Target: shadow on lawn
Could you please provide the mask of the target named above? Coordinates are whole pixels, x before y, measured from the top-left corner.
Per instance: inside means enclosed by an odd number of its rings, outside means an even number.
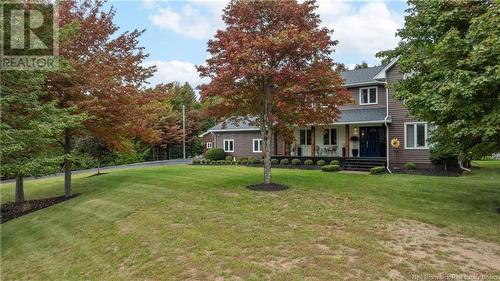
[[[67,200],[74,198],[80,194],[74,194],[73,196],[66,198],[64,195],[55,197],[25,201],[24,203],[14,203],[16,202],[6,203],[1,205],[1,210],[0,223],[4,223],[11,220],[29,213],[48,207]]]

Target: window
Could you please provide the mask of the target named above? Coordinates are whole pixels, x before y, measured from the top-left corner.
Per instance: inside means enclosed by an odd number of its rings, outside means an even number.
[[[262,152],[262,139],[253,139],[253,152]]]
[[[427,123],[423,122],[415,122],[411,123],[405,123],[405,149],[428,149],[428,144],[427,140],[428,138],[428,133],[429,127]]]
[[[329,129],[325,129],[324,131],[323,140],[324,138],[323,143],[325,145],[336,145],[337,143],[337,131],[335,128],[331,128]]]
[[[224,151],[227,152],[234,152],[234,140],[232,139],[224,139]]]
[[[360,105],[364,105],[377,104],[378,102],[378,91],[377,87],[371,87],[367,88],[360,88],[359,97],[359,101]]]
[[[309,129],[302,129],[304,130],[300,130],[300,145],[310,145],[311,143],[311,130]]]
[[[206,148],[209,149],[211,149],[213,147],[213,143],[211,142],[207,142],[206,144]]]

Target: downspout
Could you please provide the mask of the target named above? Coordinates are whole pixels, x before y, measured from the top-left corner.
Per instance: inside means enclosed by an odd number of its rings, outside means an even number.
[[[384,83],[386,91],[386,115],[384,119],[384,123],[386,128],[386,153],[387,169],[390,174],[392,174],[392,171],[390,170],[389,143],[390,145],[389,136],[389,128],[387,122],[389,118],[389,114],[388,99],[389,95],[387,85],[387,77],[385,82]]]

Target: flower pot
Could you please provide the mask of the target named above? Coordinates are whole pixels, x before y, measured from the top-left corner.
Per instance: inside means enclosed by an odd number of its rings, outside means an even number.
[[[352,153],[353,157],[357,157],[358,155],[359,150],[357,149],[352,149]]]

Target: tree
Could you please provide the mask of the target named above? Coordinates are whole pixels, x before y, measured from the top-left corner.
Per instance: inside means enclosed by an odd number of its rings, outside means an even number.
[[[364,69],[369,67],[366,61],[362,61],[362,63],[360,64],[356,64],[354,68],[355,70],[360,69]]]
[[[94,158],[97,162],[97,175],[101,175],[100,170],[101,162],[104,157],[112,155],[112,151],[108,149],[105,143],[94,136],[91,135],[79,140],[76,146],[76,150],[82,153],[90,156]]]
[[[56,145],[55,138],[64,128],[81,121],[84,116],[70,115],[72,109],[57,109],[53,103],[44,103],[40,100],[46,93],[42,88],[45,78],[45,74],[33,71],[7,71],[2,73],[1,89],[1,116],[0,120],[1,136],[1,144],[0,153],[2,161],[2,176],[16,177],[16,186],[15,199],[17,203],[24,203],[24,184],[23,177],[44,175],[58,171],[60,159],[53,150]]]
[[[145,81],[156,71],[151,67],[147,68],[142,65],[146,56],[142,47],[138,47],[138,38],[145,31],[135,31],[116,34],[118,27],[113,24],[114,9],[103,11],[103,1],[61,1],[59,9],[59,22],[62,34],[65,34],[65,40],[61,42],[60,51],[63,66],[60,71],[50,74],[45,87],[50,93],[50,101],[56,101],[59,108],[75,107],[78,114],[83,113],[90,117],[78,127],[66,127],[60,139],[65,155],[70,155],[74,145],[74,138],[83,131],[94,136],[104,142],[108,148],[124,152],[133,148],[131,140],[137,137],[151,141],[159,138],[159,132],[153,129],[152,123],[161,116],[164,109],[162,93],[144,90]],[[71,157],[64,158],[65,185],[65,196],[71,196]]]
[[[186,110],[188,111],[192,109],[199,109],[199,103],[196,97],[196,93],[189,83],[186,83],[181,86],[178,82],[168,83],[167,86],[169,89],[169,97],[170,95],[169,101],[172,106],[173,110],[178,112],[182,112],[182,105],[186,105]]]
[[[290,125],[307,125],[313,123],[329,124],[339,117],[338,106],[348,101],[349,97],[335,64],[330,56],[337,42],[332,40],[328,29],[319,27],[320,23],[319,15],[314,12],[317,7],[314,1],[306,1],[300,4],[295,1],[233,1],[225,9],[222,16],[227,28],[217,31],[214,39],[208,41],[208,51],[212,56],[206,60],[206,66],[198,66],[201,76],[210,78],[211,82],[201,86],[201,97],[209,106],[208,110],[211,115],[221,118],[227,118],[232,116],[255,117],[263,139],[264,171],[264,184],[271,184],[271,144],[273,129]]]
[[[411,114],[422,120],[426,120],[435,124],[434,141],[439,144],[444,144],[453,148],[432,150],[445,156],[457,153],[460,160],[470,160],[475,151],[492,153],[500,151],[500,78],[500,1],[415,1],[411,0],[409,4],[404,26],[398,33],[402,40],[395,49],[379,53],[379,57],[392,58],[399,57],[398,65],[405,78],[394,85],[397,97],[404,101]]]

